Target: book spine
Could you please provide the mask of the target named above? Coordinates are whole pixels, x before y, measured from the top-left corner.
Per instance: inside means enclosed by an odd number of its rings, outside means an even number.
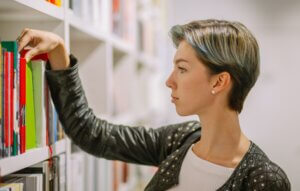
[[[20,119],[19,117],[20,135],[20,153],[24,153],[25,151],[25,147],[26,143],[25,136],[26,131],[25,122],[25,113],[26,95],[26,61],[24,58],[20,58],[20,96],[19,109],[19,113]]]
[[[26,64],[26,104],[25,117],[26,135],[26,139],[25,137],[26,143],[26,150],[36,148],[36,135],[35,118],[34,99],[34,95],[33,78],[32,65],[31,61]]]
[[[45,61],[41,60],[36,60],[38,61],[33,60],[35,61],[31,61],[32,65],[33,82],[34,96],[34,104],[35,116],[36,136],[36,140],[37,146],[41,147],[46,146],[46,115],[44,101],[45,103],[45,87],[45,77],[44,75]]]
[[[19,106],[18,105],[19,90],[18,85],[19,77],[18,73],[19,63],[18,54],[17,50],[15,51],[14,52],[14,75],[13,92],[14,96],[13,97],[13,111],[14,109],[13,116],[14,125],[13,148],[13,156],[18,155],[18,146],[19,142],[18,140],[19,136],[18,111]]]
[[[9,87],[10,95],[10,106],[9,104],[10,110],[10,143],[9,142],[11,149],[11,154],[12,156],[15,155],[13,148],[14,138],[14,70],[13,53],[11,52],[9,52],[9,60],[10,66],[9,64],[10,70],[9,78],[10,84],[10,89]]]
[[[3,109],[2,111],[3,103],[3,93],[2,95],[3,91],[3,63],[2,46],[0,41],[0,156],[1,158],[4,157],[3,154],[4,145],[3,138],[4,140],[3,128],[4,128],[2,123],[3,115]]]
[[[10,137],[11,139],[10,131],[11,133],[10,126],[10,85],[10,62],[10,54],[9,52],[5,52],[4,55],[4,96],[4,118],[5,144],[5,156],[10,156],[10,148],[11,144]]]

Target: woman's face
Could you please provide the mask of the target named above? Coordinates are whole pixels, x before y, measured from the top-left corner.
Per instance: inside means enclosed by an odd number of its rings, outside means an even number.
[[[172,101],[175,104],[177,113],[182,116],[197,114],[198,115],[207,110],[212,103],[213,99],[213,95],[211,93],[212,89],[212,85],[210,82],[210,76],[208,70],[202,62],[196,57],[196,53],[194,49],[185,41],[181,41],[177,49],[176,53],[174,57],[174,68],[172,72],[166,82],[166,84],[172,91],[171,95]]]

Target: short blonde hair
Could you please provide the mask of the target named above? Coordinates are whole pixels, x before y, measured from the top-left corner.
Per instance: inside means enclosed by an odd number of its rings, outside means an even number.
[[[208,19],[210,20],[204,20],[194,21],[187,24],[173,26],[170,31],[170,35],[176,48],[182,40],[186,40],[195,50],[198,57],[211,72],[211,74],[217,74],[225,71],[229,73],[233,80],[233,85],[229,95],[229,107],[234,110],[238,111],[240,113],[242,110],[244,101],[250,90],[254,85],[257,80],[260,71],[259,66],[260,60],[258,43],[255,38],[247,28],[242,24],[238,22],[233,22],[221,20]]]

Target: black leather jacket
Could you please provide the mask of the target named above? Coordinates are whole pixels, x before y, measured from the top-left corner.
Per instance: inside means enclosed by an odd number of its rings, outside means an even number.
[[[71,138],[71,140],[85,151],[95,156],[113,160],[119,160],[131,163],[158,166],[158,170],[145,189],[147,191],[159,191],[166,190],[178,184],[178,180],[182,162],[189,147],[200,139],[201,132],[201,128],[198,121],[190,121],[182,123],[164,126],[159,128],[147,128],[140,126],[131,127],[124,125],[116,125],[100,119],[95,116],[89,107],[81,83],[78,73],[78,69],[75,58],[70,56],[71,62],[71,66],[68,70],[56,71],[46,70],[46,76],[55,106],[59,114],[59,118],[67,135]],[[257,190],[276,191],[288,191],[291,189],[289,180],[283,170],[269,159],[266,155],[255,143],[251,142],[250,148],[229,179],[217,190],[222,191],[236,191],[240,190],[251,191]]]

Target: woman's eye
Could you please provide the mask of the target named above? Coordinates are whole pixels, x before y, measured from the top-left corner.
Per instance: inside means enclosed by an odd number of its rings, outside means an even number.
[[[186,72],[186,69],[181,67],[179,67],[177,68],[181,71],[179,72],[182,73]]]

